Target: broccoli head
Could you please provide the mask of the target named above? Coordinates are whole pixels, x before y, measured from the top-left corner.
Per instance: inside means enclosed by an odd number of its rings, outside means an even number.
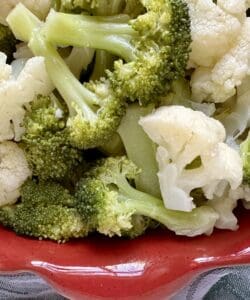
[[[110,17],[101,17],[82,15],[74,15],[51,11],[47,19],[43,32],[47,39],[51,42],[58,45],[68,45],[82,47],[89,47],[108,51],[122,58],[114,63],[114,72],[108,72],[108,76],[114,91],[120,97],[128,98],[132,101],[138,100],[144,104],[152,101],[165,91],[172,81],[184,75],[189,55],[191,39],[190,21],[187,4],[182,0],[151,0],[141,2],[147,12],[129,21],[121,19],[119,23],[116,16]],[[60,34],[63,30],[64,34]]]
[[[13,53],[15,52],[16,48],[17,41],[11,31],[8,27],[1,24],[0,25],[0,52],[2,52],[6,54],[7,58],[7,63],[10,63],[13,57]]]
[[[32,170],[34,175],[44,180],[51,179],[62,179],[69,174],[73,172],[75,168],[83,161],[83,153],[79,149],[72,147],[69,141],[69,135],[66,126],[66,121],[65,112],[57,104],[57,99],[52,95],[50,96],[38,96],[36,100],[32,102],[30,109],[26,114],[24,119],[25,133],[22,138],[22,146],[25,151],[27,160]]]
[[[79,82],[77,78],[73,75],[56,49],[45,40],[42,32],[43,27],[40,21],[26,8],[22,4],[18,4],[8,17],[8,21],[13,32],[22,40],[29,41],[29,47],[36,55],[45,57],[45,62],[48,73],[52,81],[67,105],[69,116],[68,114],[67,126],[69,134],[69,139],[72,145],[80,149],[94,148],[105,144],[116,131],[121,119],[125,112],[125,100],[116,96],[108,80],[104,80],[93,82],[83,85]]]
[[[63,242],[71,238],[77,238],[86,236],[89,231],[74,207],[75,201],[74,197],[64,188],[57,183],[49,182],[38,183],[29,179],[23,186],[21,192],[21,200],[18,204],[6,206],[0,209],[0,223],[14,230],[18,234],[26,235],[43,239],[43,238]]]
[[[188,213],[169,210],[165,208],[162,201],[148,194],[138,191],[131,185],[139,172],[138,168],[130,161],[125,157],[117,157],[115,158],[109,158],[97,161],[95,165],[87,172],[77,185],[75,196],[77,200],[77,208],[87,226],[109,236],[118,235],[129,235],[132,237],[144,232],[148,224],[141,218],[142,222],[135,223],[134,215],[150,218],[160,223],[179,234],[183,234],[191,236],[211,232],[217,218],[217,214],[211,208],[204,206],[199,207]]]

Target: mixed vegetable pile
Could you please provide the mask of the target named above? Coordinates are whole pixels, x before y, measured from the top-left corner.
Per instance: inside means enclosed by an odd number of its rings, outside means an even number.
[[[143,234],[147,229],[164,226],[178,235],[193,236],[212,233],[214,228],[235,230],[239,227],[233,211],[240,199],[246,208],[250,208],[250,136],[248,132],[250,121],[250,21],[248,15],[250,0],[41,0],[3,0],[0,11],[0,223],[19,234],[65,242],[70,239],[84,237],[93,232],[98,232],[105,235],[133,238]]]

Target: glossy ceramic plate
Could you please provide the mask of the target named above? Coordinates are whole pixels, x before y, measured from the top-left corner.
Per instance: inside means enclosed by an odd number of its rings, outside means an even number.
[[[12,232],[0,227],[1,244],[0,249],[0,270],[4,272],[27,270],[35,272],[40,275],[57,289],[59,293],[71,299],[126,299],[130,300],[135,299],[165,299],[172,295],[199,273],[211,268],[229,265],[236,265],[250,263],[250,212],[245,211],[239,214],[240,228],[237,232],[223,231],[217,231],[210,237],[185,238],[176,236],[168,231],[160,230],[154,231],[134,240],[109,239],[101,236],[71,242],[62,245],[47,241],[39,241],[17,236]]]

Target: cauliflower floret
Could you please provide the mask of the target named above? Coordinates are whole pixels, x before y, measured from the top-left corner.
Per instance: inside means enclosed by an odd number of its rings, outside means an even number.
[[[249,63],[250,57],[250,18],[246,18],[242,28],[241,34],[239,36],[236,45],[217,62],[213,68],[209,68],[199,67],[193,72],[191,80],[192,92],[192,100],[200,102],[205,101],[211,101],[216,103],[225,101],[236,93],[236,87],[240,85],[245,77],[250,73]]]
[[[4,142],[0,143],[0,206],[14,203],[20,195],[19,190],[22,185],[31,174],[31,172],[28,166],[23,150],[19,148],[17,144],[9,141]]]
[[[25,113],[25,107],[33,100],[36,95],[40,94],[47,95],[53,90],[53,86],[47,74],[43,57],[35,57],[28,60],[24,67],[16,79],[14,74],[10,73],[10,66],[2,64],[0,75],[0,113],[1,117],[0,122],[0,141],[15,139],[13,140],[19,141],[25,129],[21,126]],[[4,56],[1,53],[0,58]],[[5,60],[6,62],[6,55]]]
[[[47,16],[49,10],[51,5],[51,0],[1,0],[0,19],[0,23],[5,24],[3,25],[8,25],[6,22],[6,18],[10,12],[17,4],[21,2],[22,3],[30,10],[40,18],[43,19]]]
[[[232,47],[241,30],[241,24],[237,18],[225,12],[211,0],[186,0],[188,5],[191,18],[191,27],[192,39],[190,59],[190,66],[195,66],[195,65],[207,67],[214,65],[217,61],[220,58]]]
[[[246,14],[247,6],[246,0],[217,0],[217,5],[223,9],[226,12],[237,17],[240,20],[244,19]]]
[[[171,106],[169,107],[161,107],[151,114],[140,119],[139,123],[151,139],[159,146],[157,150],[157,159],[159,167],[158,177],[160,184],[161,193],[166,207],[174,210],[191,211],[195,206],[193,199],[190,195],[191,191],[198,188],[202,189],[207,199],[212,199],[216,196],[220,197],[228,186],[235,190],[242,182],[242,164],[241,159],[238,153],[227,145],[222,142],[225,140],[225,130],[221,123],[214,119],[207,117],[204,113],[196,111],[180,106]],[[192,163],[197,159],[199,162],[198,166],[192,167]]]

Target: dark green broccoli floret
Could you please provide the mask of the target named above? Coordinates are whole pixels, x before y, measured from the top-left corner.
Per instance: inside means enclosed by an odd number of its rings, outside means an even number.
[[[0,52],[2,52],[6,54],[7,58],[7,63],[11,62],[13,56],[14,51],[15,53],[17,41],[14,36],[10,29],[8,27],[1,24],[0,25]]]
[[[69,134],[69,138],[73,146],[81,149],[92,148],[105,144],[115,132],[125,111],[125,104],[123,100],[115,95],[111,86],[108,80],[104,80],[97,82],[92,82],[83,86],[74,76],[69,69],[54,47],[46,42],[42,34],[42,23],[27,9],[22,4],[18,4],[8,17],[8,21],[12,30],[17,37],[22,40],[29,41],[29,46],[36,56],[44,56],[47,70],[55,86],[60,93],[67,105],[69,113],[67,124]]]
[[[243,180],[245,184],[250,184],[250,138],[249,135],[245,141],[241,143],[240,148],[241,156],[243,164]]]
[[[166,209],[161,200],[135,189],[129,182],[134,180],[139,172],[138,168],[130,161],[124,157],[119,157],[115,158],[108,158],[97,162],[84,176],[78,183],[75,196],[77,200],[77,208],[84,221],[88,224],[88,227],[110,236],[116,235],[121,236],[126,232],[130,232],[130,236],[138,235],[138,232],[144,232],[145,228],[145,222],[140,223],[142,227],[138,226],[133,227],[133,216],[136,215],[147,217],[161,223],[178,234],[195,235],[203,233],[205,228],[209,228],[213,225],[217,218],[217,214],[211,208],[204,206],[194,209],[191,213],[170,210]]]
[[[35,181],[29,180],[23,185],[21,192],[21,202],[17,204],[5,206],[0,209],[0,223],[14,230],[17,234],[21,234],[39,238],[51,239],[60,242],[64,242],[71,238],[85,237],[89,231],[82,219],[74,207],[75,203],[74,197],[64,188],[58,184],[51,182],[36,183]]]
[[[51,178],[52,179],[62,179],[70,173],[74,172],[74,168],[82,162],[83,155],[81,151],[71,146],[67,129],[65,129],[66,125],[66,119],[65,112],[60,108],[57,105],[55,97],[51,96],[39,96],[36,100],[32,102],[30,110],[26,114],[24,120],[25,133],[22,138],[22,145],[26,153],[26,157],[34,175],[44,180]]]
[[[82,15],[74,15],[56,12],[52,11],[48,16],[45,27],[43,32],[48,40],[53,43],[59,45],[68,45],[82,47],[89,47],[108,51],[124,59],[115,61],[113,72],[108,72],[109,80],[111,81],[113,89],[119,97],[123,97],[128,98],[132,101],[138,100],[142,103],[146,103],[154,101],[158,95],[163,93],[172,81],[184,75],[189,55],[191,39],[190,25],[190,21],[187,4],[182,0],[152,0],[148,1],[142,1],[147,12],[130,21],[125,21],[117,22],[117,17],[101,17]]]

